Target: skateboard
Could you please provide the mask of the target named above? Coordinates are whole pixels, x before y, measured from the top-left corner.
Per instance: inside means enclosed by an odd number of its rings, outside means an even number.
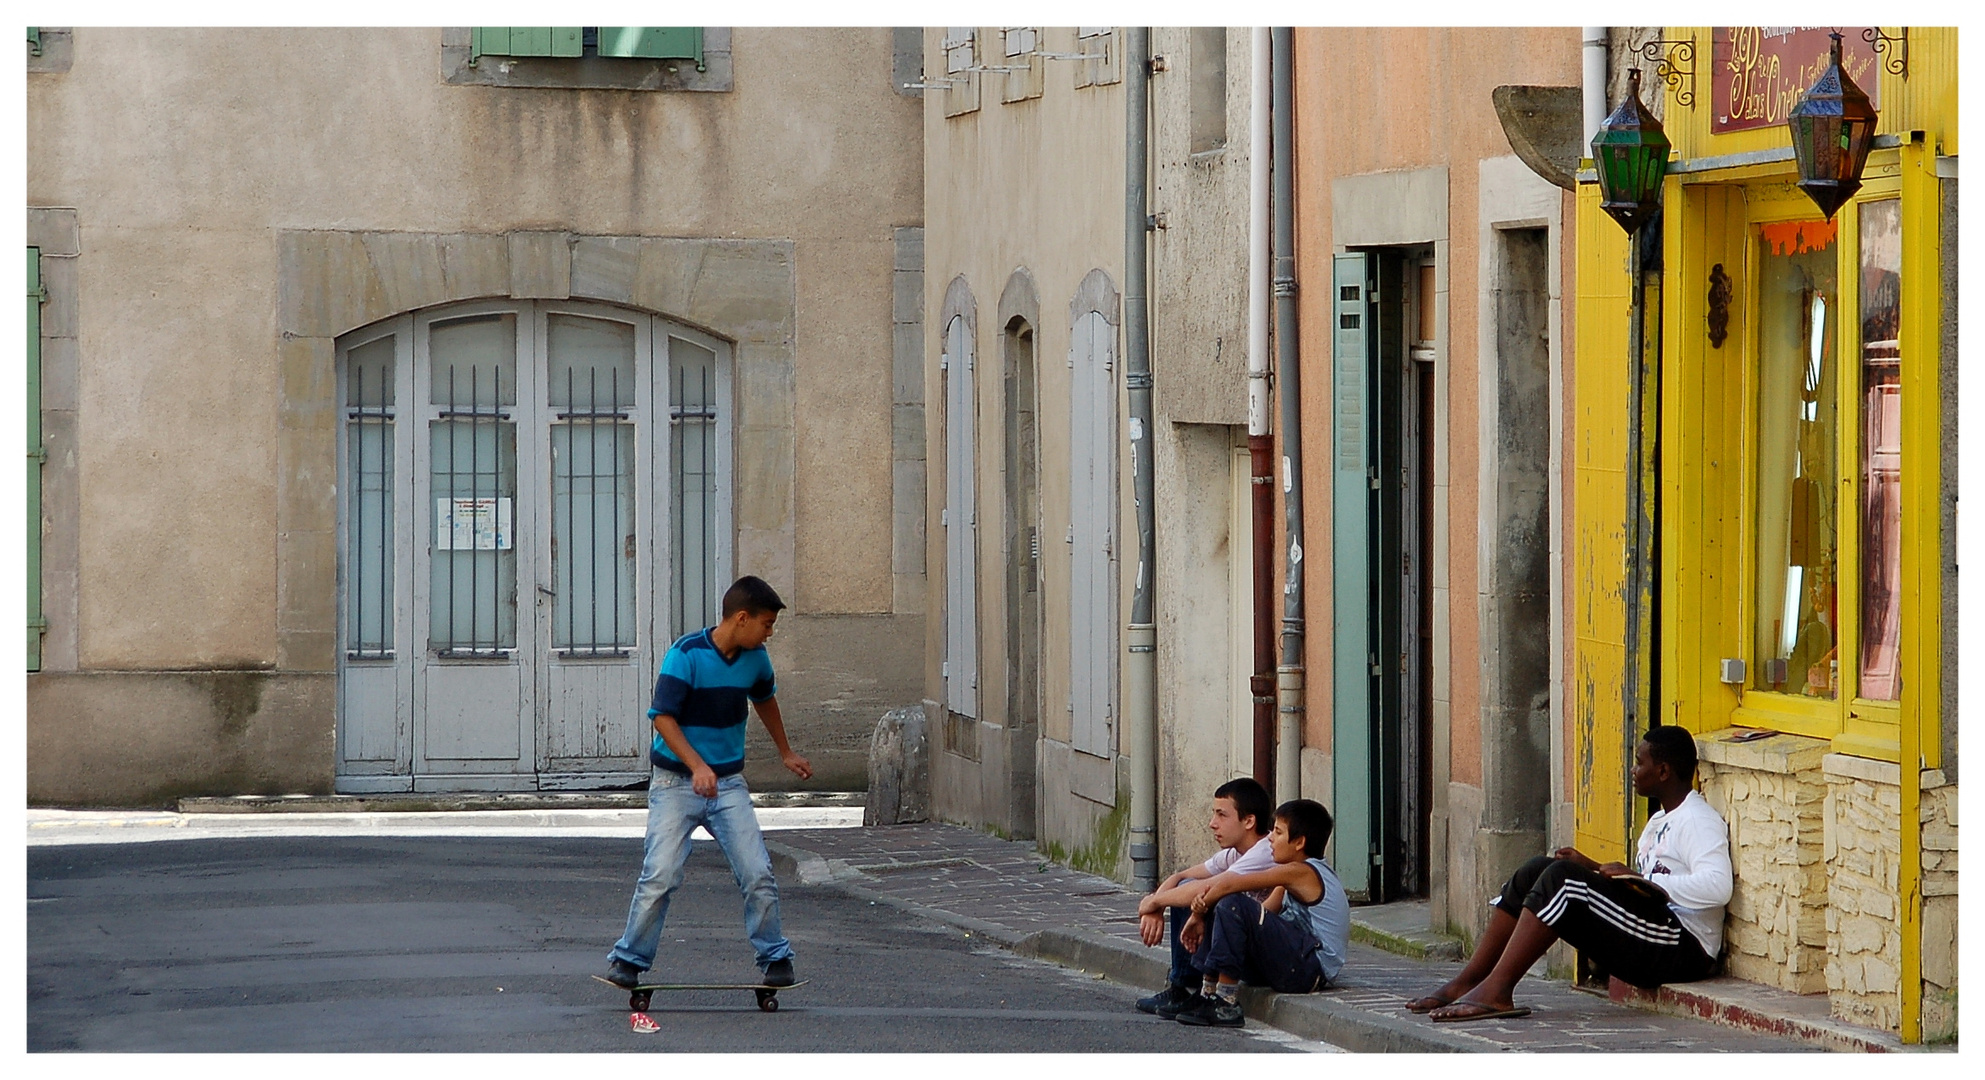
[[[649,1008],[653,991],[707,990],[753,989],[759,1009],[766,1012],[777,1012],[779,1007],[777,996],[779,991],[792,989],[805,985],[808,980],[801,980],[786,986],[775,987],[763,984],[644,984],[629,988],[623,988],[599,975],[592,975],[594,979],[617,989],[629,990],[629,1007],[636,1013],[643,1013]]]

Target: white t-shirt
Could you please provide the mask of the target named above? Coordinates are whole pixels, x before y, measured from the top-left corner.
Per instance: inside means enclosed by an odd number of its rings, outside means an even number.
[[[1271,868],[1275,865],[1272,846],[1263,835],[1243,853],[1233,848],[1222,848],[1201,865],[1208,877],[1230,870],[1239,874],[1260,872]]]
[[[1726,822],[1700,793],[1691,791],[1674,810],[1657,812],[1647,821],[1637,844],[1637,873],[1669,894],[1669,906],[1710,957],[1716,957],[1721,948],[1725,907],[1731,898],[1733,881]]]

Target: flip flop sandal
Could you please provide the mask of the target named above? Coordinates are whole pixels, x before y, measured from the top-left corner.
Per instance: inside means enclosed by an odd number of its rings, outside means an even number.
[[[1452,999],[1447,999],[1432,995],[1426,995],[1406,1002],[1404,1007],[1411,1013],[1424,1014],[1453,1003]]]
[[[1458,1014],[1444,1015],[1434,1015],[1429,1018],[1435,1022],[1468,1022],[1493,1019],[1518,1018],[1530,1015],[1531,1011],[1528,1007],[1515,1007],[1507,1009],[1497,1009],[1487,1006],[1465,1002],[1455,1004],[1447,1007],[1475,1010]]]

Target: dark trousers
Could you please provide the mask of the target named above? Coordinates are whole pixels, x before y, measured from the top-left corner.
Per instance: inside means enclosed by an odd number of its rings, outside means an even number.
[[[1189,909],[1182,907],[1172,907],[1167,909],[1170,927],[1171,957],[1168,979],[1171,985],[1196,990],[1202,978],[1193,966],[1192,953],[1184,947],[1180,939],[1181,931],[1190,916]]]
[[[1304,993],[1323,988],[1324,980],[1317,953],[1318,945],[1312,934],[1278,915],[1266,912],[1259,901],[1245,894],[1235,893],[1218,900],[1209,916],[1207,932],[1191,959],[1191,967],[1200,976],[1226,975],[1251,985],[1268,987],[1284,993]]]
[[[1714,969],[1714,961],[1668,907],[1667,897],[1641,880],[1610,878],[1568,861],[1539,855],[1520,866],[1491,905],[1517,918],[1526,908],[1609,974],[1642,989],[1705,978]]]

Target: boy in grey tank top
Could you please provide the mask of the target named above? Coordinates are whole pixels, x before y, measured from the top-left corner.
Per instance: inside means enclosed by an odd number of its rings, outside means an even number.
[[[1277,863],[1271,869],[1249,874],[1225,874],[1212,879],[1193,904],[1194,912],[1206,919],[1209,929],[1187,945],[1194,948],[1193,965],[1203,978],[1200,1000],[1177,1014],[1179,1022],[1194,1026],[1244,1026],[1237,988],[1242,981],[1284,992],[1309,992],[1322,988],[1338,975],[1348,952],[1349,908],[1345,892],[1322,855],[1333,825],[1328,811],[1314,800],[1298,799],[1276,808],[1274,826],[1268,837]],[[1272,889],[1266,901],[1256,901],[1248,891]]]

